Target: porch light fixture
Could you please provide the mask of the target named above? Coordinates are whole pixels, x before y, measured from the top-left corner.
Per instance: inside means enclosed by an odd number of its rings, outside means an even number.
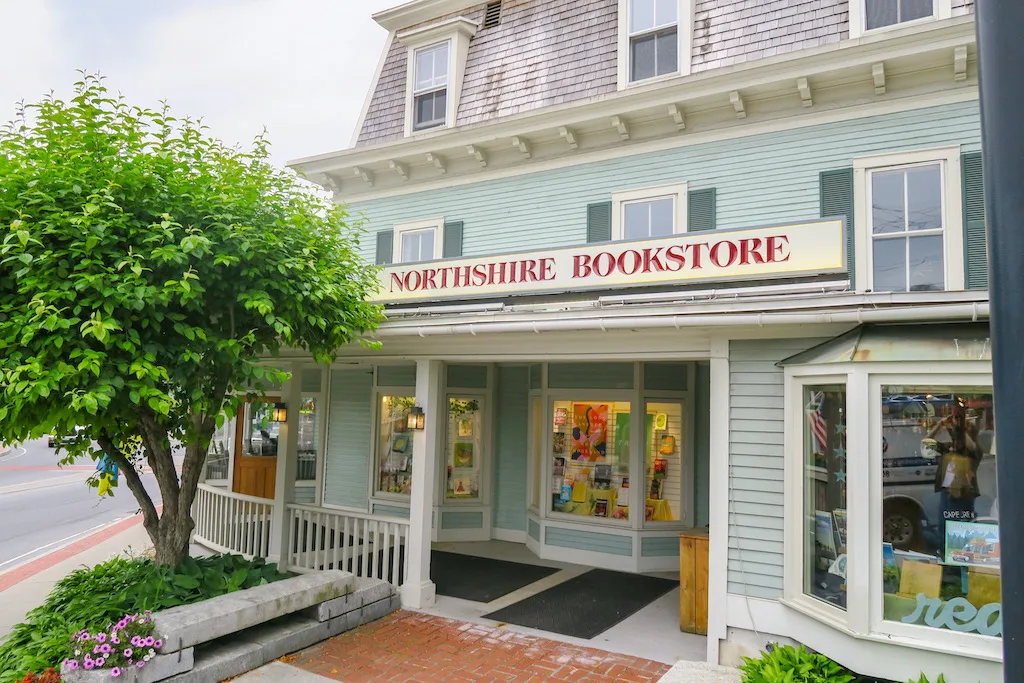
[[[407,424],[408,429],[413,430],[424,430],[424,413],[421,407],[414,405],[408,413]]]
[[[275,403],[272,412],[271,420],[275,422],[287,422],[287,408],[285,403]]]

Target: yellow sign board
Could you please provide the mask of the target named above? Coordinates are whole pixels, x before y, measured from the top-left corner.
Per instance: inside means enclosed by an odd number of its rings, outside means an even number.
[[[755,280],[846,272],[845,223],[840,218],[790,225],[692,233],[635,241],[617,241],[532,252],[391,265],[381,270],[379,291],[372,301],[388,303],[553,293],[594,289],[616,289],[716,281]]]

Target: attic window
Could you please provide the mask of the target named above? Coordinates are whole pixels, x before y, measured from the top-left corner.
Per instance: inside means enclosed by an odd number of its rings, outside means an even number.
[[[499,25],[501,21],[502,0],[497,0],[487,4],[485,11],[484,21],[482,27],[484,29],[491,28]]]

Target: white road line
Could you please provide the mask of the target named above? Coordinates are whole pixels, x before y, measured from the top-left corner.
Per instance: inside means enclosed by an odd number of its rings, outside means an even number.
[[[28,453],[28,450],[21,446],[18,446],[14,449],[22,451],[16,455],[10,456],[12,455],[4,456],[2,459],[3,462],[7,462],[19,458]]]
[[[80,476],[80,473],[69,473],[62,476],[34,480],[17,484],[13,484],[0,487],[0,495],[13,495],[18,493],[31,492],[51,488],[85,482],[87,478]]]
[[[103,523],[81,532],[39,547],[35,549],[4,562],[0,563],[0,568],[4,566],[35,554],[54,546],[60,544],[68,545],[73,541],[85,535],[90,533],[118,523],[132,515],[126,515],[108,523]]]

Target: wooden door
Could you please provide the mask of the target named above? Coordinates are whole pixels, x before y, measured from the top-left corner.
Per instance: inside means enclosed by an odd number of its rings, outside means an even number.
[[[260,400],[247,402],[239,411],[236,428],[233,485],[232,490],[237,493],[262,498],[273,499],[275,494],[279,424],[270,420],[273,404],[279,399],[268,397]]]

